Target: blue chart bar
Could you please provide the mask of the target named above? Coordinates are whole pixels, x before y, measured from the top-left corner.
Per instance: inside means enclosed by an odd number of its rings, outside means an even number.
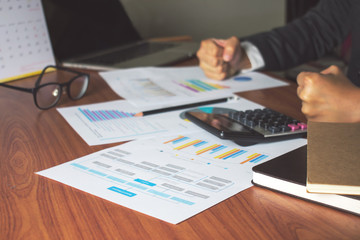
[[[133,113],[125,112],[117,110],[94,110],[84,109],[78,108],[79,111],[91,122],[103,121],[110,120],[125,118],[132,117],[136,114]]]
[[[228,146],[221,145],[223,146],[220,146],[212,150],[211,150],[210,154],[214,153],[223,149],[227,147]]]
[[[209,142],[203,141],[200,142],[192,146],[197,147],[198,147],[203,145]]]
[[[267,155],[262,155],[258,157],[250,161],[250,162],[255,163],[256,163],[268,157]]]
[[[245,153],[247,151],[241,150],[240,151],[230,155],[222,159],[224,159],[225,160],[229,158],[234,158]]]
[[[176,140],[172,142],[174,144],[184,141],[190,138],[188,137],[183,137],[181,138]]]
[[[231,156],[233,158],[234,158],[247,152],[248,151],[242,150],[241,151],[236,153]]]

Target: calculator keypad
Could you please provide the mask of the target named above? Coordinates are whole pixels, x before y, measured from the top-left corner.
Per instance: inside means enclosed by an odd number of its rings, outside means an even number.
[[[307,132],[307,124],[299,121],[284,114],[280,113],[268,108],[260,109],[241,111],[234,111],[229,113],[229,118],[246,126],[267,137],[282,135],[286,135],[301,132]]]

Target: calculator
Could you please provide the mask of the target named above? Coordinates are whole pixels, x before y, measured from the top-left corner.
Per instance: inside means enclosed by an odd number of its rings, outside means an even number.
[[[238,111],[225,108],[205,107],[203,108],[198,108],[186,111],[184,115],[188,120],[192,122],[211,133],[222,139],[232,140],[240,145],[246,146],[258,143],[271,142],[290,139],[298,138],[307,136],[307,124],[281,113],[268,108],[246,110],[244,111]]]

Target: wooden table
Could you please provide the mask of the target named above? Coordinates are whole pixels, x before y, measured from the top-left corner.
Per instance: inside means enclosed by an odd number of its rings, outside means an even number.
[[[35,174],[35,172],[57,165],[117,144],[112,144],[89,147],[66,122],[55,109],[43,111],[37,109],[30,94],[0,87],[0,235],[0,239],[8,240],[19,239],[34,239],[38,240],[51,239],[98,239],[192,239],[355,239],[360,239],[360,217],[257,187],[252,187],[177,225],[173,225],[115,204]],[[263,105],[285,113],[301,120],[306,120],[300,111],[301,104],[296,95],[296,85],[292,82],[290,86],[240,93],[239,95]],[[86,104],[119,99],[96,72],[92,72],[90,89],[84,98],[76,102],[69,100],[64,96],[61,106],[71,106],[75,104]],[[34,79],[27,79],[11,83],[20,86],[32,86]],[[191,61],[183,64],[195,64]]]

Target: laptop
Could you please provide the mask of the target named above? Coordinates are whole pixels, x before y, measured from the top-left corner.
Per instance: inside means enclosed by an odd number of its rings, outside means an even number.
[[[42,2],[52,45],[55,57],[58,62],[65,66],[102,70],[109,70],[113,69],[146,66],[165,66],[194,56],[199,46],[197,42],[167,42],[149,41],[142,39],[132,23],[120,1],[121,0],[43,0]]]

